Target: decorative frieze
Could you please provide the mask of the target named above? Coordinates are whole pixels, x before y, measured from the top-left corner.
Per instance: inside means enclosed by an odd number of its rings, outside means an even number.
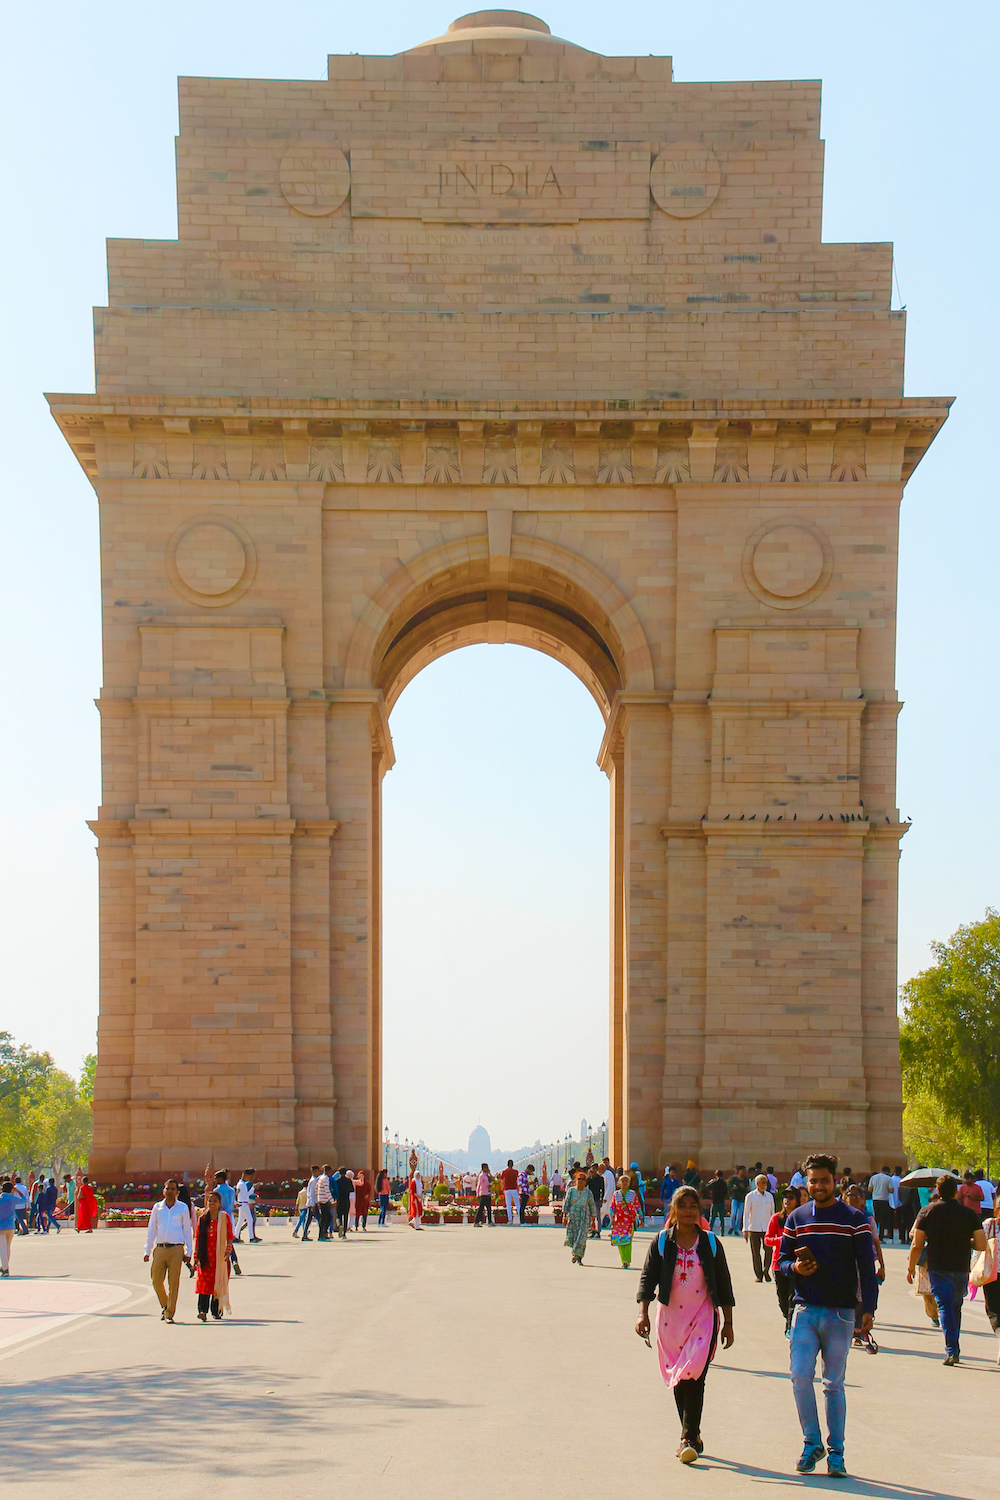
[[[58,413],[64,432],[90,478],[307,481],[325,484],[619,485],[856,483],[877,480],[906,481],[945,415],[836,415],[788,420],[756,416],[661,418],[646,414],[624,418],[516,416],[503,420],[368,417],[312,418],[307,411],[298,417],[73,415]]]

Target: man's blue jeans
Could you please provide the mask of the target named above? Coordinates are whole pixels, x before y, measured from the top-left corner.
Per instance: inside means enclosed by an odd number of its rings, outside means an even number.
[[[798,1415],[805,1443],[816,1448],[822,1441],[814,1384],[817,1356],[822,1353],[822,1372],[828,1434],[827,1445],[830,1453],[843,1455],[846,1417],[844,1382],[847,1360],[854,1332],[854,1309],[827,1308],[799,1304],[795,1308],[790,1341],[790,1370]]]
[[[968,1289],[968,1272],[928,1272],[932,1293],[938,1308],[940,1321],[948,1355],[960,1354],[959,1342],[960,1338],[962,1304]]]
[[[709,1230],[711,1231],[714,1224],[718,1221],[720,1232],[724,1237],[725,1233],[725,1223],[726,1217],[724,1205],[717,1204],[713,1204],[710,1211],[709,1220]]]
[[[730,1228],[730,1232],[735,1235],[741,1233],[742,1229],[742,1222],[744,1203],[733,1198],[731,1205]]]

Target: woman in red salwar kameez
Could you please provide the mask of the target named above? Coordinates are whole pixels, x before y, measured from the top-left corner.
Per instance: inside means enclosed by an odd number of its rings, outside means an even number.
[[[76,1220],[75,1224],[76,1232],[92,1232],[98,1221],[98,1208],[96,1195],[88,1177],[84,1176],[76,1195]]]
[[[422,1216],[423,1182],[419,1172],[414,1168],[409,1183],[408,1221],[418,1230],[422,1229]]]
[[[354,1192],[355,1204],[355,1212],[354,1229],[366,1231],[368,1211],[371,1200],[371,1186],[366,1177],[366,1173],[362,1170],[356,1175]]]
[[[205,1323],[210,1309],[215,1320],[223,1318],[223,1310],[231,1312],[228,1290],[229,1280],[229,1256],[232,1246],[232,1227],[229,1214],[222,1211],[221,1195],[214,1190],[209,1196],[207,1209],[199,1217],[195,1249],[196,1291],[198,1295],[198,1318]]]

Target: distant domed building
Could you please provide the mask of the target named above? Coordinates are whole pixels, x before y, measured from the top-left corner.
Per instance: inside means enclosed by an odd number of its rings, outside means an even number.
[[[484,1161],[489,1161],[491,1154],[491,1143],[488,1131],[482,1125],[477,1125],[470,1135],[468,1145],[468,1154],[471,1160],[477,1163]]]

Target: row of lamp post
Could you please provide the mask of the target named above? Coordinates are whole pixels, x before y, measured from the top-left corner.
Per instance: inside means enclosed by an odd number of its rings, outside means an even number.
[[[423,1140],[411,1143],[408,1136],[401,1143],[398,1132],[391,1138],[388,1126],[384,1126],[383,1167],[393,1179],[408,1175],[411,1149],[416,1151],[419,1170],[424,1177],[437,1169]],[[571,1162],[571,1146],[576,1145],[576,1139],[570,1132],[561,1140],[541,1149],[540,1153],[529,1153],[527,1159],[537,1154],[545,1161],[550,1174],[558,1167],[564,1174]],[[590,1150],[598,1160],[603,1159],[608,1150],[608,1124],[606,1120],[597,1128],[588,1123],[586,1137],[578,1141],[581,1151]]]

